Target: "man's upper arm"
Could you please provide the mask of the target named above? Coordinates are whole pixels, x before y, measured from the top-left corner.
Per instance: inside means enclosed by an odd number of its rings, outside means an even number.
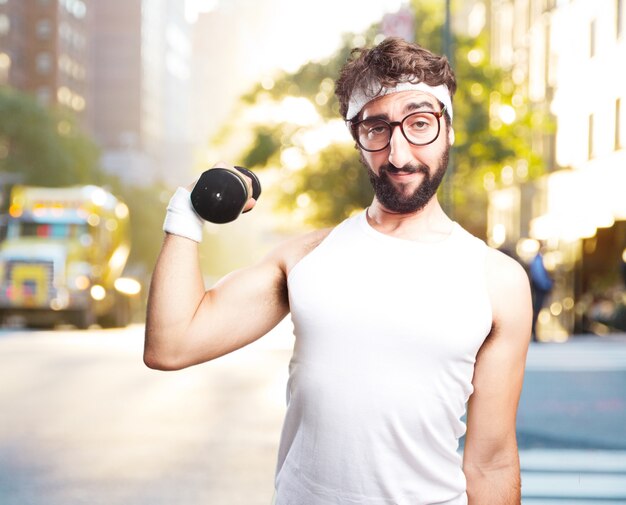
[[[288,306],[286,276],[279,261],[274,257],[269,257],[254,266],[234,271],[223,278],[206,292],[195,316],[189,328],[189,338],[195,342],[196,348],[192,353],[200,357],[200,362],[221,356],[250,343],[267,333],[288,313]]]
[[[207,291],[195,286],[192,293],[181,291],[177,278],[187,273],[186,268],[172,272],[174,260],[178,260],[177,250],[169,251],[169,256],[175,258],[158,262],[158,275],[153,278],[152,301],[149,305],[149,324],[146,328],[146,348],[143,359],[150,367],[164,369],[178,369],[211,360],[247,345],[265,334],[280,322],[289,312],[287,277],[290,268],[320,243],[330,230],[320,230],[297,238],[281,245],[256,265],[238,270],[227,275]],[[159,311],[180,314],[169,318],[159,318]],[[197,268],[194,276],[201,276]]]
[[[522,386],[526,356],[530,338],[532,311],[529,285],[526,273],[516,261],[496,251],[490,250],[487,265],[487,279],[493,314],[492,331],[478,353],[473,380],[474,391],[468,404],[467,433],[464,455],[464,466],[486,469],[494,469],[508,465],[517,458],[517,448],[515,436],[516,413]]]
[[[191,252],[192,247],[189,240],[176,237],[167,237],[154,273],[149,297],[144,360],[149,367],[167,370],[179,369],[210,360],[239,348],[257,339],[276,325],[288,312],[285,273],[281,254],[283,249],[279,248],[255,265],[232,272],[206,291],[201,282],[201,274],[197,261],[197,253]]]
[[[190,337],[196,340],[195,347],[191,354],[201,357],[196,361],[201,362],[221,356],[248,344],[264,335],[281,321],[289,312],[287,277],[291,268],[319,244],[329,233],[331,229],[321,229],[296,238],[280,246],[255,266],[235,271],[223,278],[212,288],[206,292],[190,327]]]

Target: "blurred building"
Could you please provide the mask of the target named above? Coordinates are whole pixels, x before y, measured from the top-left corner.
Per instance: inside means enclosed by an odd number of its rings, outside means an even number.
[[[191,26],[185,18],[185,1],[174,0],[0,0],[0,82],[32,94],[44,105],[62,105],[72,110],[102,149],[102,163],[105,169],[119,176],[127,183],[143,185],[159,180],[174,185],[188,181],[191,175],[192,152],[191,125]]]
[[[556,280],[551,302],[540,317],[544,340],[561,340],[578,331],[611,331],[610,317],[602,322],[595,316],[601,303],[607,301],[617,311],[623,303],[624,286],[618,273],[626,245],[626,136],[624,103],[626,99],[626,72],[623,64],[626,60],[626,15],[623,0],[491,0],[488,5],[492,59],[495,64],[510,70],[516,87],[530,102],[532,109],[554,118],[557,130],[552,134],[538,134],[532,141],[534,151],[542,155],[548,174],[533,184],[515,181],[490,193],[489,232],[491,245],[517,250],[522,259],[527,258],[539,241],[547,246],[546,260]]]
[[[6,84],[33,94],[44,105],[63,105],[73,110],[84,124],[88,123],[92,114],[89,81],[90,41],[89,37],[90,15],[89,2],[85,0],[2,0],[0,4],[0,84]]]
[[[192,94],[195,113],[192,118],[193,134],[196,145],[206,147],[210,138],[218,132],[223,124],[227,122],[237,99],[252,87],[252,81],[248,72],[249,49],[247,44],[251,36],[250,18],[260,6],[252,9],[236,4],[240,2],[223,3],[208,11],[199,13],[193,27]],[[199,160],[213,163],[219,160]]]
[[[191,114],[190,101],[191,27],[185,18],[184,3],[177,0],[109,0],[93,3],[93,64],[94,114],[93,129],[96,139],[103,149],[103,166],[109,171],[134,184],[148,184],[159,180],[174,185],[188,182],[191,172]]]

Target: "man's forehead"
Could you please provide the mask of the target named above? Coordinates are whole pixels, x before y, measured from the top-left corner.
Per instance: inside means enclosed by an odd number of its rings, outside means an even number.
[[[420,81],[414,76],[407,76],[406,79],[390,87],[380,86],[373,84],[364,84],[353,90],[348,101],[346,115],[346,120],[351,121],[355,119],[365,106],[377,97],[381,97],[407,91],[423,92],[431,95],[444,105],[451,121],[453,115],[451,95],[446,85],[442,84],[432,86]]]
[[[401,112],[408,112],[421,109],[432,110],[438,110],[438,106],[439,100],[431,94],[423,91],[409,90],[378,97],[368,102],[363,108],[362,113],[362,117],[383,113],[388,113],[390,109],[400,107]]]

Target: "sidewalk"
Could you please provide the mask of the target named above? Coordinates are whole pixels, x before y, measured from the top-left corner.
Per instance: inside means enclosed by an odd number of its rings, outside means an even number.
[[[527,361],[526,370],[551,370],[555,371],[576,370],[582,371],[605,370],[626,370],[626,332],[604,336],[586,335],[574,335],[568,341],[561,343],[555,343],[551,342],[543,343],[532,342],[529,349]]]

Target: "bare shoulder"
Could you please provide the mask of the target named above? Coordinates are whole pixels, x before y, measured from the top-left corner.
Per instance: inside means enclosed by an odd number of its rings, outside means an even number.
[[[513,258],[497,250],[490,248],[487,255],[487,283],[492,307],[494,328],[501,328],[510,325],[520,325],[525,328],[532,312],[531,303],[530,287],[527,273],[521,264]]]
[[[316,248],[328,235],[332,230],[332,228],[324,228],[307,233],[287,241],[276,248],[271,254],[274,259],[279,262],[283,271],[287,275],[294,266],[304,257]]]
[[[502,295],[506,294],[511,291],[525,290],[528,286],[528,277],[526,272],[521,264],[513,258],[493,248],[488,249],[486,264],[487,268],[487,277],[490,288]]]

